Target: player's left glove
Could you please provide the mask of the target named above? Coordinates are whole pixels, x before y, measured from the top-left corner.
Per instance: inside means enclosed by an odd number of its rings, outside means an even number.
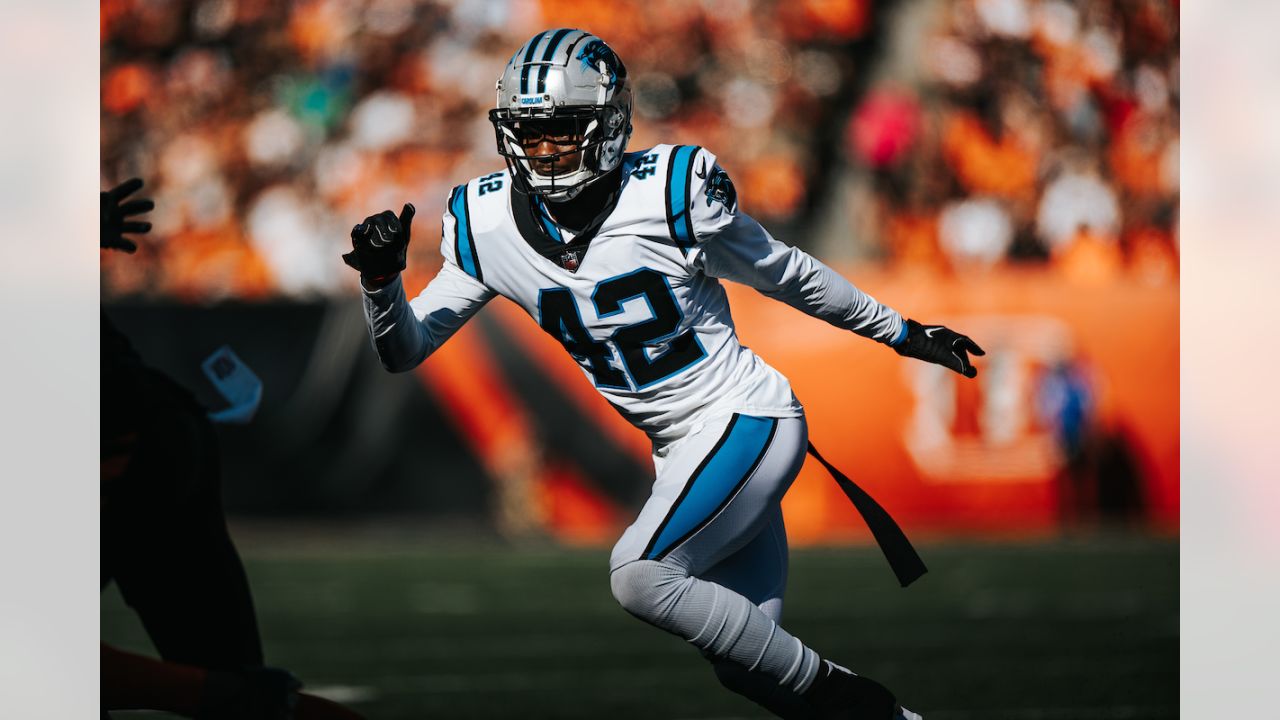
[[[143,187],[143,181],[138,178],[132,178],[110,190],[100,192],[100,247],[104,249],[117,249],[129,253],[135,252],[138,246],[132,241],[123,237],[123,233],[145,234],[151,230],[151,222],[128,220],[126,218],[151,211],[155,204],[149,199],[137,199],[121,203],[124,199]]]
[[[416,210],[412,204],[405,203],[398,218],[390,209],[368,217],[360,224],[352,228],[351,235],[353,250],[341,256],[347,265],[359,271],[368,284],[377,287],[391,282],[406,266],[407,247],[410,241],[411,223]]]
[[[977,373],[969,358],[968,352],[978,357],[986,354],[971,338],[940,325],[923,325],[913,320],[908,319],[906,337],[892,347],[899,355],[910,357],[945,366],[969,378],[975,377]]]

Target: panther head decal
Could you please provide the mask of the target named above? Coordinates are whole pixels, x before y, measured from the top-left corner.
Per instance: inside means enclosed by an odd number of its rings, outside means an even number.
[[[731,214],[737,211],[737,199],[736,190],[726,171],[717,165],[713,170],[705,191],[707,205],[710,206],[713,200],[720,201]]]
[[[576,58],[582,62],[584,68],[590,68],[599,70],[599,63],[603,61],[607,78],[607,87],[612,88],[621,80],[626,78],[626,68],[613,50],[600,39],[592,39],[583,46]]]

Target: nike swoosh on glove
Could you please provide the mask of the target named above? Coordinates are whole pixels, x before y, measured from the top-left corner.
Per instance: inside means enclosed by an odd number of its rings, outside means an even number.
[[[926,361],[944,366],[969,378],[975,377],[978,371],[972,364],[968,355],[982,356],[986,354],[971,338],[940,325],[927,325],[908,319],[906,337],[892,347],[900,355]]]
[[[415,212],[414,206],[406,202],[398,218],[390,209],[369,217],[351,229],[352,251],[341,256],[347,265],[359,271],[365,280],[375,286],[385,285],[393,280],[406,266],[407,249],[411,235],[411,225]]]

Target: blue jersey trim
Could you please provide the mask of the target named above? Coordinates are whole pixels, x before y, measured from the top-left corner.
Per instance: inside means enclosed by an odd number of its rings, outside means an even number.
[[[668,165],[667,190],[666,204],[668,225],[672,238],[685,255],[693,245],[695,239],[690,209],[690,187],[692,175],[692,160],[700,148],[696,146],[679,145],[672,151]]]
[[[466,273],[479,281],[483,281],[480,264],[474,242],[474,238],[469,216],[469,206],[467,196],[467,185],[466,184],[455,187],[449,203],[449,210],[456,220],[455,243],[455,252],[458,263]]]
[[[565,242],[563,235],[558,226],[550,217],[550,215],[541,197],[535,195],[534,200],[537,205],[539,213],[539,217],[544,227],[547,231],[550,237],[561,243]]]
[[[737,494],[753,474],[767,452],[777,428],[777,419],[734,414],[721,438],[695,471],[650,542],[643,555],[644,559],[659,560],[711,522]]]

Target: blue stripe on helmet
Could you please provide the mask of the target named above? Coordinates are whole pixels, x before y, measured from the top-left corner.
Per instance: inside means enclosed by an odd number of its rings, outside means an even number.
[[[551,61],[562,42],[564,38],[575,30],[566,28],[558,30],[547,44],[547,48],[541,58],[543,64],[539,71],[537,86],[537,93],[546,93],[546,81]]]
[[[677,146],[671,155],[668,177],[668,196],[667,200],[668,224],[674,241],[683,251],[687,251],[695,243],[690,209],[689,192],[693,158],[699,148],[695,146]]]
[[[732,500],[753,474],[765,455],[776,431],[777,419],[735,414],[717,445],[696,470],[644,554],[644,559],[661,559],[673,549],[707,525]]]
[[[530,65],[538,45],[546,34],[545,30],[533,38],[528,45],[523,60],[523,68],[521,74],[521,94],[529,94],[528,80],[529,82]]]
[[[465,272],[478,280],[482,280],[479,262],[474,243],[467,199],[467,185],[456,186],[450,201],[449,210],[456,220],[456,235],[455,251],[459,264]]]

